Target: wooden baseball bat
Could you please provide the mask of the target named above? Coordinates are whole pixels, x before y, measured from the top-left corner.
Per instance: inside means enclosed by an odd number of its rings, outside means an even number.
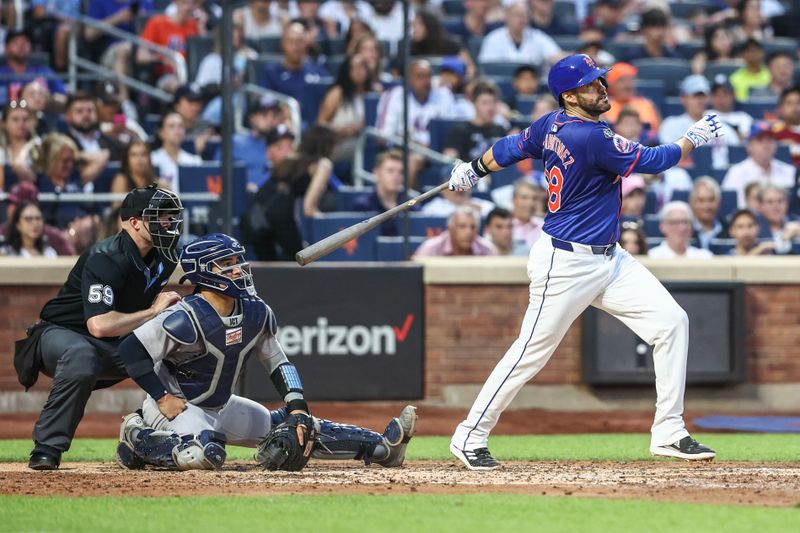
[[[302,266],[309,264],[329,254],[339,248],[347,242],[360,236],[371,230],[385,221],[390,219],[402,212],[409,209],[419,202],[422,202],[444,190],[448,185],[448,181],[434,188],[385,212],[362,221],[329,236],[305,248],[296,254],[295,258],[297,263]]]

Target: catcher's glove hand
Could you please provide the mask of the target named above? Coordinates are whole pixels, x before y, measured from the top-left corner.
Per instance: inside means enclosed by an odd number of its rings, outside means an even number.
[[[256,459],[261,466],[268,470],[301,471],[309,460],[314,444],[317,438],[317,434],[312,417],[304,413],[288,414],[282,423],[274,427],[260,442],[257,448]]]

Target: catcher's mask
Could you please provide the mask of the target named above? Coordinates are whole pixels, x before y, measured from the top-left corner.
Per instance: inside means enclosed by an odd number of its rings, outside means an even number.
[[[256,295],[249,263],[245,260],[245,248],[235,239],[227,235],[219,233],[213,233],[199,238],[185,246],[180,258],[181,264],[185,274],[180,282],[187,280],[196,286],[207,288],[234,298],[247,297]],[[222,264],[224,259],[235,257],[237,262],[226,266]]]

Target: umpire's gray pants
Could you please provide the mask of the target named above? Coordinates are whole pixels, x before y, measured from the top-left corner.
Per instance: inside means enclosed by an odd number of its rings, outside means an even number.
[[[85,407],[93,390],[110,386],[125,379],[127,375],[123,364],[117,353],[116,345],[52,324],[41,336],[39,347],[43,367],[41,372],[53,378],[50,394],[33,429],[34,450],[60,454],[69,449],[77,427],[83,416]]]

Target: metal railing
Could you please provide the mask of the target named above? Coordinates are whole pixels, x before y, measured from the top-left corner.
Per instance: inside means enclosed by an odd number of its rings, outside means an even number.
[[[99,203],[121,201],[127,196],[127,193],[65,193],[39,192],[36,199],[40,203],[54,203],[58,202],[71,203]],[[198,192],[194,193],[186,192],[179,195],[182,202],[215,202],[220,200],[221,194],[206,192]],[[0,190],[0,201],[8,200],[9,194]]]
[[[364,168],[364,156],[365,144],[367,137],[373,137],[398,145],[403,145],[403,140],[401,136],[385,133],[374,127],[369,126],[364,129],[357,142],[354,156],[353,167],[353,180],[355,186],[362,186],[365,180],[372,183],[376,180],[375,175]],[[447,156],[415,141],[409,141],[409,150],[437,163],[446,164],[452,164],[457,158]]]
[[[74,92],[77,88],[78,68],[84,69],[104,78],[109,78],[117,80],[129,87],[165,102],[170,102],[174,99],[171,94],[126,75],[120,74],[99,64],[78,56],[78,39],[81,32],[74,30],[70,36],[69,47],[69,83],[70,91]],[[143,39],[137,35],[126,32],[96,19],[82,15],[74,19],[82,25],[92,28],[102,33],[133,44],[159,54],[165,58],[172,64],[180,85],[188,83],[188,71],[185,58],[178,52]]]
[[[260,96],[269,96],[286,105],[289,109],[291,117],[291,124],[292,131],[295,137],[295,146],[299,143],[301,136],[301,131],[302,119],[299,102],[294,98],[285,94],[250,83],[244,83],[241,88],[244,92]]]

